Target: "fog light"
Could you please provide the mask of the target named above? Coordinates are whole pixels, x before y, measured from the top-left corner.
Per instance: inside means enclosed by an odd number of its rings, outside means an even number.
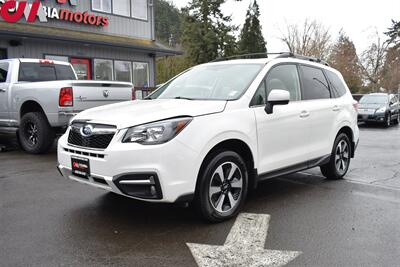
[[[155,186],[154,185],[150,187],[151,194],[152,196],[156,196],[157,194],[157,192]]]
[[[131,196],[139,198],[148,199],[162,199],[162,195],[161,188],[158,178],[156,174],[140,173],[136,173],[134,174],[127,174],[119,177],[114,180],[114,184],[125,194]]]

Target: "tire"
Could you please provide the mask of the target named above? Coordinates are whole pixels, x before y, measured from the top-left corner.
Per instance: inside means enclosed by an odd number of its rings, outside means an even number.
[[[391,115],[392,114],[388,113],[385,120],[385,125],[383,125],[387,128],[389,128],[391,125],[392,120],[391,119]]]
[[[208,157],[200,173],[194,203],[197,210],[202,218],[210,222],[221,222],[229,219],[237,215],[246,198],[248,189],[248,171],[245,163],[241,156],[235,152],[223,150],[214,153]],[[233,174],[230,173],[233,168],[235,170]]]
[[[29,112],[23,116],[21,120],[19,129],[18,134],[20,144],[23,150],[31,154],[41,154],[47,152],[51,147],[54,141],[55,135],[54,131],[49,124],[45,115],[41,112]]]
[[[338,180],[343,178],[346,174],[349,168],[351,159],[351,145],[349,137],[346,134],[342,133],[337,136],[331,154],[330,160],[327,164],[320,166],[320,170],[325,177],[330,180]]]
[[[394,122],[395,125],[398,125],[400,122],[400,114],[398,114]]]

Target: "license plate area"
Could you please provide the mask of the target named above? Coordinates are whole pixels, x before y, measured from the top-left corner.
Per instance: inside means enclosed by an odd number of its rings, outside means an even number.
[[[72,157],[71,158],[72,174],[76,176],[84,179],[88,179],[90,176],[90,163],[89,159],[84,158]]]

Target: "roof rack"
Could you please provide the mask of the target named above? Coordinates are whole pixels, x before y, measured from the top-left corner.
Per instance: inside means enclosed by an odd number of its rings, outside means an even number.
[[[329,66],[329,64],[325,61],[319,58],[307,56],[298,55],[291,52],[284,52],[286,53],[282,53],[278,56],[275,58],[293,58],[297,59],[306,60],[308,61],[322,64],[326,66]]]
[[[269,55],[282,55],[286,53],[287,52],[280,52],[278,53],[254,53],[238,55],[226,57],[221,57],[214,60],[210,61],[210,63],[224,61],[238,59],[247,59],[264,58],[268,58]]]
[[[232,56],[228,57],[224,57],[218,58],[210,62],[212,63],[217,62],[230,60],[239,59],[245,59],[264,58],[268,58],[270,54],[271,55],[276,55],[278,56],[274,58],[292,58],[299,59],[322,64],[326,66],[330,65],[325,61],[319,58],[307,56],[298,55],[294,53],[290,52],[280,52],[276,53],[255,53],[239,55]]]

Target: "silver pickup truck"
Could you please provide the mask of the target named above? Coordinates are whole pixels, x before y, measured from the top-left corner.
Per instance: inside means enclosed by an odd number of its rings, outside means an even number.
[[[85,109],[118,102],[132,100],[132,83],[101,81],[79,81],[71,64],[63,62],[34,59],[9,59],[0,61],[0,133],[16,133],[21,146],[26,152],[34,154],[45,153],[52,145],[57,134],[64,131],[72,117]]]

